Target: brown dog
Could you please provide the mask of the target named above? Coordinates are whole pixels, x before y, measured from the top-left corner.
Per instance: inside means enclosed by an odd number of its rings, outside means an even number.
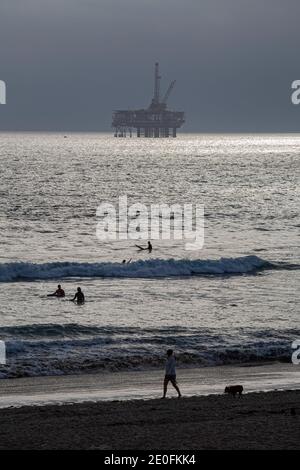
[[[241,385],[235,385],[231,386],[226,386],[224,392],[225,393],[231,394],[234,398],[236,395],[236,394],[240,394],[238,395],[241,396],[243,391],[243,386]]]

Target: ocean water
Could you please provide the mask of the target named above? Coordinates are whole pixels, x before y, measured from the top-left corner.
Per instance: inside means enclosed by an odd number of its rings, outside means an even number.
[[[110,134],[67,134],[1,133],[0,138],[0,226],[1,230],[0,269],[0,340],[6,341],[7,364],[0,366],[0,378],[139,370],[162,367],[166,348],[175,348],[179,367],[199,367],[267,361],[291,361],[293,341],[300,338],[299,319],[299,213],[300,135],[181,135],[176,139],[116,139]],[[103,201],[117,204],[119,196],[128,196],[128,203],[205,204],[205,241],[202,250],[186,251],[185,240],[154,240],[152,253],[137,250],[133,240],[103,242],[96,238],[97,208]],[[66,300],[73,296],[77,286],[82,286],[87,302],[80,307]],[[66,299],[47,298],[47,294],[55,290],[58,283],[66,290]],[[131,260],[131,264],[121,265],[122,259]]]

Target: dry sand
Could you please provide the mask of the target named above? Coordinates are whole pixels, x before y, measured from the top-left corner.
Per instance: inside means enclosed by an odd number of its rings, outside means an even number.
[[[91,403],[82,403],[70,405],[37,406],[5,409],[0,410],[0,449],[54,449],[151,450],[252,449],[300,449],[300,390],[262,393],[251,393],[237,399],[226,395],[215,395],[200,397],[192,397],[179,399],[118,401]]]

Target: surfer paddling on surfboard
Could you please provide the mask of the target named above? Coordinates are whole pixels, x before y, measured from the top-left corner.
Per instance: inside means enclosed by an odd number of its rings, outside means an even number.
[[[60,286],[59,284],[57,290],[53,293],[52,294],[48,294],[47,297],[58,297],[60,298],[65,297],[65,291],[61,288],[61,284]]]
[[[152,245],[150,241],[148,241],[148,245],[147,247],[143,247],[139,245],[134,245],[140,249],[138,250],[148,250],[150,254],[152,251]]]

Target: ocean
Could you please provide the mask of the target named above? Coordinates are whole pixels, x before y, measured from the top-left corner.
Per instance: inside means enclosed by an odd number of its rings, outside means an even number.
[[[166,348],[174,348],[179,369],[276,362],[291,362],[292,342],[300,338],[299,321],[299,172],[300,135],[217,135],[183,134],[174,139],[114,138],[111,134],[57,133],[28,133],[0,133],[1,196],[0,205],[1,247],[0,260],[0,339],[6,343],[7,363],[0,366],[0,379],[39,376],[155,370],[163,369]],[[145,245],[147,241],[121,240],[103,242],[96,237],[97,207],[105,201],[117,205],[118,197],[127,195],[128,203],[205,204],[205,237],[203,249],[187,251],[184,240],[152,240],[153,252],[139,251],[134,243]],[[87,298],[84,305],[77,305],[69,301],[79,285]],[[55,291],[58,283],[66,290],[66,299],[48,298],[47,294]],[[129,264],[122,264],[122,259],[131,260]]]

